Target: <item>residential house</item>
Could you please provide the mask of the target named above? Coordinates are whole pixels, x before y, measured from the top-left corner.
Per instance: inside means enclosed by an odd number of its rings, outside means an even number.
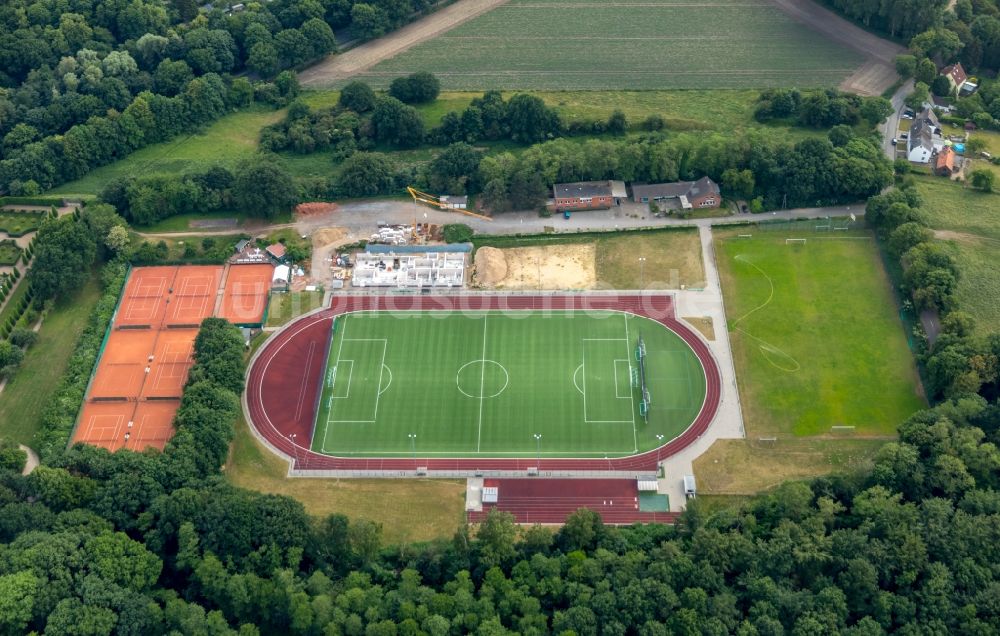
[[[951,87],[953,93],[958,94],[962,87],[967,81],[968,77],[960,62],[944,67],[941,71],[941,75],[947,78]]]
[[[611,208],[614,203],[612,181],[591,181],[559,184],[553,185],[553,198],[556,211],[607,209]]]
[[[910,162],[919,163],[928,163],[936,150],[944,145],[940,136],[939,121],[933,110],[925,109],[916,115],[911,125],[907,145],[907,158]]]
[[[949,146],[945,146],[934,156],[934,173],[940,176],[949,177],[956,171],[955,162],[956,152]]]
[[[670,183],[638,185],[632,184],[633,200],[637,203],[648,203],[652,201],[661,201],[673,199],[677,199],[682,209],[705,208],[716,208],[721,205],[722,197],[718,185],[707,176],[695,181],[686,181]]]

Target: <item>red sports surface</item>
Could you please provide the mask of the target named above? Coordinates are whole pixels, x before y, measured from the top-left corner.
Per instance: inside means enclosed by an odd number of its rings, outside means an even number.
[[[641,512],[639,508],[637,484],[635,480],[613,479],[549,479],[526,478],[522,479],[486,479],[483,485],[497,487],[499,496],[496,504],[484,504],[482,512],[469,511],[468,520],[473,523],[481,522],[492,509],[513,513],[517,522],[523,524],[542,523],[563,524],[567,517],[580,508],[586,508],[599,513],[605,523],[614,524],[648,523],[652,522],[669,523],[675,521],[679,513],[663,512]]]
[[[268,264],[244,264],[231,266],[228,275],[219,316],[235,324],[259,324],[263,319],[275,267]]]
[[[273,446],[294,459],[296,470],[375,470],[412,472],[418,466],[434,470],[489,471],[525,471],[535,467],[543,476],[546,471],[632,471],[648,473],[656,470],[657,462],[690,445],[702,435],[715,417],[721,397],[721,377],[719,368],[706,343],[686,324],[676,319],[671,295],[601,295],[502,296],[474,295],[438,296],[335,296],[332,308],[298,319],[269,339],[258,353],[248,371],[246,400],[252,426]],[[326,360],[325,352],[334,316],[358,310],[547,310],[611,310],[624,311],[658,321],[678,334],[695,352],[705,370],[707,381],[705,404],[691,426],[680,435],[657,449],[632,456],[612,459],[497,458],[357,458],[320,455],[309,450],[319,392]]]

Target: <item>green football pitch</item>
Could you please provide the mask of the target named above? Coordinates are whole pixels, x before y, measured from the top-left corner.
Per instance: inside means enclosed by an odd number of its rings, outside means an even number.
[[[344,315],[335,320],[312,443],[313,451],[342,456],[513,457],[621,457],[652,449],[679,435],[698,416],[706,391],[705,374],[695,354],[678,335],[651,319],[614,311],[416,312],[358,312]],[[645,416],[641,413],[643,373],[649,397],[649,409]],[[636,354],[640,337],[646,350],[641,366]]]

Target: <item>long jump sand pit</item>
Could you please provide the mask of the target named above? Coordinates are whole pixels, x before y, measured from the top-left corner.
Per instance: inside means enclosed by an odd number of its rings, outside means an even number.
[[[597,247],[592,243],[582,243],[531,247],[504,248],[481,247],[476,253],[474,283],[483,288],[498,289],[591,289],[596,286],[597,280],[595,261]]]

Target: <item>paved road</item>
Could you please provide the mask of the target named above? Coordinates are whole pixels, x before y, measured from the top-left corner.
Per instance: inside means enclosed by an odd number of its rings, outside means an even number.
[[[902,113],[905,108],[905,100],[914,91],[914,81],[911,79],[904,83],[896,92],[890,100],[893,107],[893,113],[889,116],[887,120],[880,128],[883,135],[883,145],[886,156],[891,159],[895,159],[896,155],[895,148],[890,141],[896,136],[901,118]]]

